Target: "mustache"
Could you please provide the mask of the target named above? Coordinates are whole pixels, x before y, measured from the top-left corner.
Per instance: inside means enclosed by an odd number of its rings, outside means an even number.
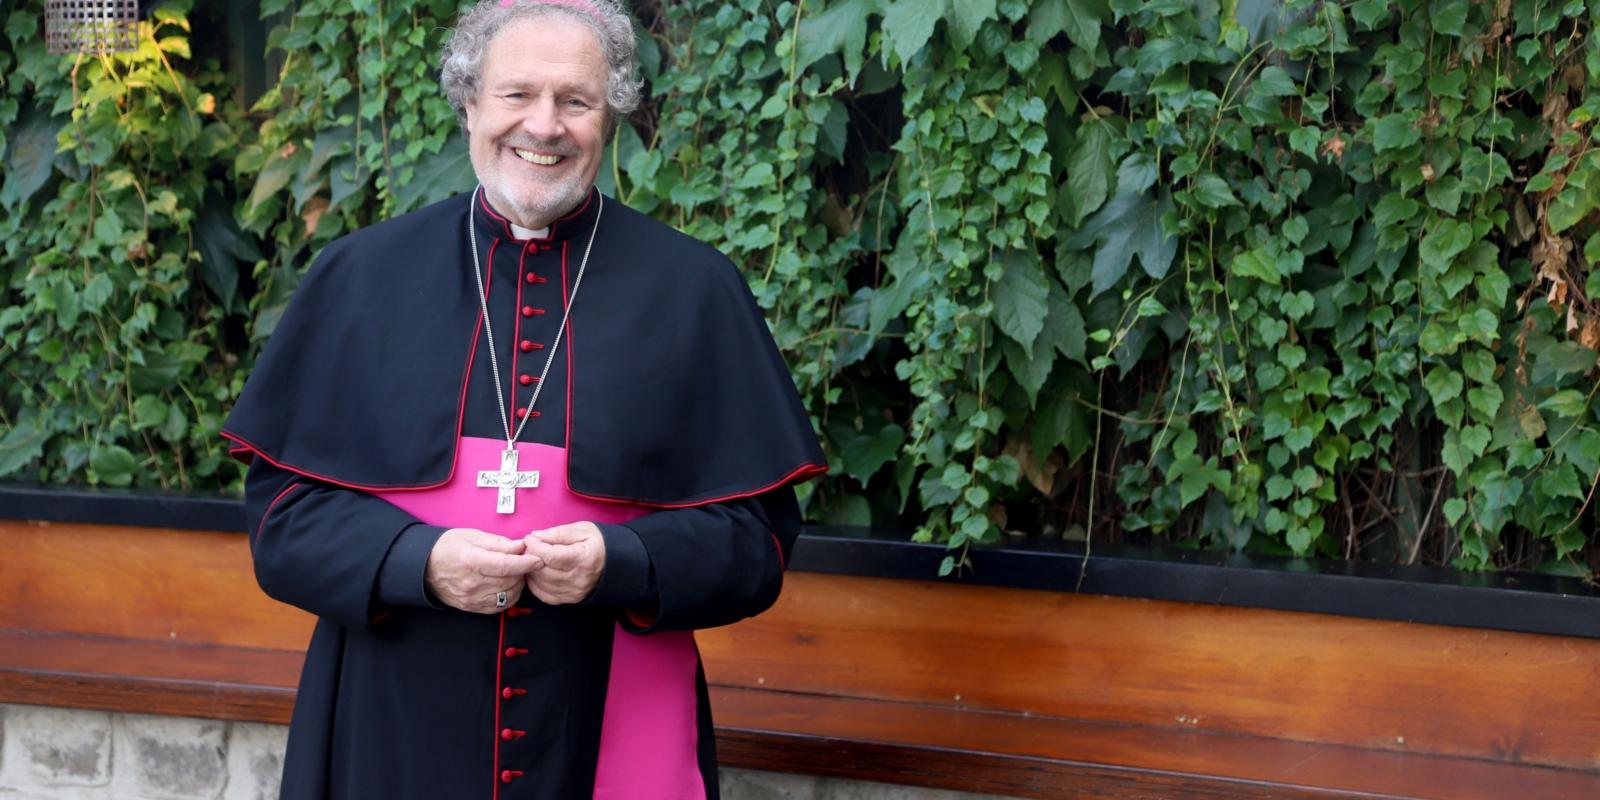
[[[542,140],[535,137],[523,136],[509,136],[501,139],[501,144],[507,147],[551,155],[566,157],[574,157],[578,155],[578,149],[569,143],[565,143],[558,140]]]

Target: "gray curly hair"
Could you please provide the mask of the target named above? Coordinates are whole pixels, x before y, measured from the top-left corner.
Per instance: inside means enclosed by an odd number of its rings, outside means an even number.
[[[450,105],[456,111],[462,130],[466,130],[466,107],[480,92],[484,54],[496,34],[509,22],[556,13],[564,14],[585,24],[597,34],[609,67],[607,78],[607,134],[614,132],[619,121],[639,107],[642,81],[637,75],[634,34],[631,17],[617,0],[481,0],[461,14],[442,51],[440,81]]]

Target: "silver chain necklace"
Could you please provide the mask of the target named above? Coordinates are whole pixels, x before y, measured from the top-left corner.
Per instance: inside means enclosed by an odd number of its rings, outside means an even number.
[[[584,275],[603,211],[603,195],[597,192],[597,213],[571,293],[566,302],[563,317],[524,415],[514,432],[511,428],[497,358],[488,305],[488,296],[483,277],[483,269],[476,241],[475,210],[482,188],[480,184],[474,191],[468,216],[469,242],[473,255],[474,271],[490,359],[498,409],[506,439],[506,448],[502,451],[500,470],[479,470],[476,483],[479,488],[497,488],[496,513],[511,514],[515,512],[515,490],[519,488],[537,488],[539,480],[539,471],[518,471],[518,453],[514,445],[530,418],[561,342]]]

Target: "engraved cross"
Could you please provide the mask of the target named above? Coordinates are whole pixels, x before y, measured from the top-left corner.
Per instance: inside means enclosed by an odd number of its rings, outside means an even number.
[[[480,488],[494,488],[498,490],[496,506],[496,512],[500,514],[513,514],[515,509],[515,490],[521,488],[534,488],[538,486],[540,473],[536,471],[518,471],[518,451],[513,448],[503,451],[501,455],[501,467],[499,471],[487,470],[479,471],[476,485]]]

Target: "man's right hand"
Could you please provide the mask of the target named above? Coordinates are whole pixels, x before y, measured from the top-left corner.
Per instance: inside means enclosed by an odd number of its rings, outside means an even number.
[[[426,586],[439,601],[451,607],[474,613],[493,614],[505,610],[496,604],[496,595],[504,590],[508,596],[507,607],[517,601],[525,585],[526,575],[544,566],[542,558],[526,554],[524,542],[473,529],[453,527],[441,535],[430,553],[425,573]]]

